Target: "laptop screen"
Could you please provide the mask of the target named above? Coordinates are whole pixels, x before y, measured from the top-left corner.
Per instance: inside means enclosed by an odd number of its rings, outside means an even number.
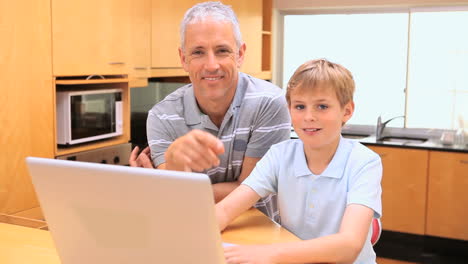
[[[223,249],[214,211],[214,203],[210,180],[206,174],[179,172],[91,163],[28,157],[26,161],[43,211],[59,255],[63,264],[80,263],[94,264],[113,263],[199,263],[214,264],[224,263]]]

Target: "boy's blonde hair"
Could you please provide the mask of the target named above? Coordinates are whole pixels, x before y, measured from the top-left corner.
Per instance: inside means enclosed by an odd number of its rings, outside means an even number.
[[[290,93],[296,89],[303,89],[330,88],[334,90],[340,103],[341,107],[345,106],[348,102],[352,101],[355,88],[355,84],[351,72],[341,65],[331,62],[325,59],[309,60],[301,65],[294,73],[288,83],[286,94],[288,105],[290,105]]]

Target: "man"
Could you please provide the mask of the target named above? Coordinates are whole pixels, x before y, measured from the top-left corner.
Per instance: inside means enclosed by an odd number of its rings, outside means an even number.
[[[271,145],[289,138],[291,126],[286,102],[280,89],[268,82],[251,77],[238,71],[243,62],[246,46],[242,41],[238,21],[231,8],[218,2],[206,2],[195,5],[187,11],[181,25],[181,45],[179,53],[183,68],[189,75],[191,83],[178,89],[152,108],[148,113],[147,128],[148,142],[151,150],[145,149],[137,158],[138,148],[133,151],[129,162],[133,166],[151,167],[152,160],[156,168],[183,171],[193,171],[206,173],[212,181],[215,200],[217,203],[238,186],[251,172],[258,160],[264,155]],[[273,203],[260,202],[257,207],[272,218],[278,220]],[[151,162],[147,157],[151,151]]]

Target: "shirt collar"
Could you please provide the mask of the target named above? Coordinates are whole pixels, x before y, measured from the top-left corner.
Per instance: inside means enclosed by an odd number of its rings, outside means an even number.
[[[184,107],[184,115],[185,121],[187,125],[196,125],[201,123],[202,117],[204,115],[199,108],[194,95],[193,86],[194,85],[190,84],[184,95],[183,101]]]
[[[319,176],[334,178],[342,178],[348,158],[352,148],[351,142],[347,140],[340,136],[339,144],[335,153],[331,161],[323,172]],[[296,148],[296,157],[294,163],[295,167],[294,172],[296,177],[306,176],[310,175],[314,175],[310,170],[307,165],[303,144],[301,140],[300,147]]]

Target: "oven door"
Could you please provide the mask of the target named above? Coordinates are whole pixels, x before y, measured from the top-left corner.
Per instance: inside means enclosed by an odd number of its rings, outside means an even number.
[[[70,144],[74,144],[86,142],[117,136],[122,134],[122,126],[121,122],[122,118],[122,113],[121,90],[117,89],[113,89],[111,90],[105,90],[88,92],[70,95],[70,127],[71,137]]]

